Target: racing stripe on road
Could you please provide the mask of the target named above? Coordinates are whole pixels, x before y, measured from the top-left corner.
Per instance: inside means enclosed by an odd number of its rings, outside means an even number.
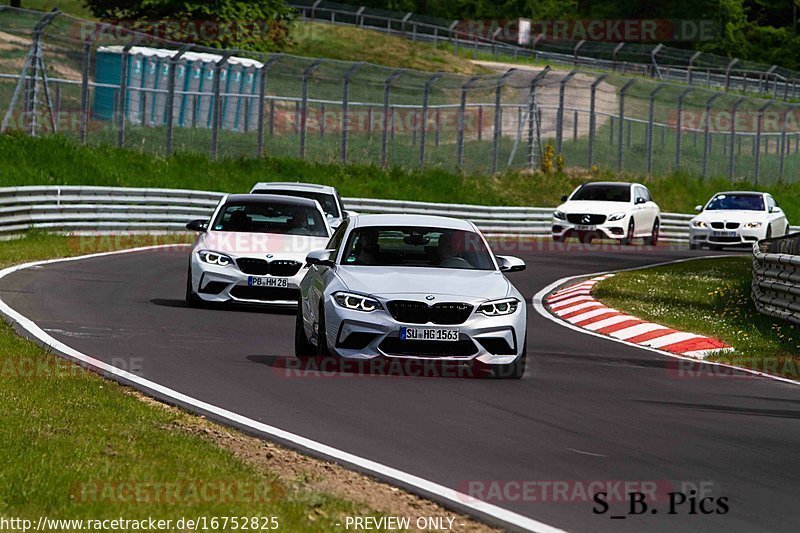
[[[581,328],[629,342],[681,355],[703,358],[712,353],[722,351],[733,351],[734,348],[718,340],[701,335],[680,331],[643,320],[608,307],[591,296],[591,290],[597,283],[615,274],[606,274],[561,289],[546,296],[545,301],[551,312],[563,320]]]

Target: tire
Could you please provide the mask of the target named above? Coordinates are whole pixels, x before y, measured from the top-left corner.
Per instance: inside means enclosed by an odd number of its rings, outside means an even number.
[[[692,250],[696,250],[698,249],[698,245],[695,243],[690,243],[689,245],[689,249]]]
[[[295,356],[298,358],[304,358],[313,356],[315,353],[315,348],[308,340],[303,327],[302,310],[302,305],[299,301],[296,315],[295,330]]]
[[[523,345],[522,355],[512,363],[503,365],[494,365],[492,377],[495,379],[522,379],[525,373],[527,356],[527,338]]]
[[[660,226],[660,222],[657,218],[654,223],[650,237],[645,238],[645,244],[649,246],[656,246],[658,243]]]
[[[325,316],[324,311],[324,306],[321,301],[318,315],[317,338],[316,355],[323,357],[331,356],[327,341]]]
[[[185,301],[189,307],[202,307],[204,304],[203,300],[193,291],[192,286],[192,276],[191,267],[189,267],[187,275],[186,291],[185,296]]]
[[[623,246],[627,246],[631,245],[634,237],[635,231],[635,225],[632,217],[629,223],[627,234],[619,243]]]

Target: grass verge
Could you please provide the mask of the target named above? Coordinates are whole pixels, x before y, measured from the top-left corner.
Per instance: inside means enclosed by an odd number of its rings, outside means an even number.
[[[800,378],[800,329],[789,323],[758,314],[750,298],[751,262],[750,257],[728,257],[715,259],[705,259],[621,273],[598,284],[593,294],[607,305],[646,320],[681,330],[707,335],[732,345],[736,351],[712,356],[711,360],[725,362],[794,379]]]
[[[205,517],[210,530],[234,530],[233,523],[211,522],[211,517],[277,517],[281,531],[330,531],[347,516],[449,514],[437,506],[369,478],[232,431],[175,408],[168,407],[48,353],[45,349],[16,335],[11,327],[0,321],[0,440],[4,444],[0,462],[0,516],[36,520],[41,516],[62,519],[173,519],[167,530],[180,530],[175,519]],[[88,239],[32,233],[22,239],[0,243],[0,267],[27,261],[156,244],[183,242],[184,237],[131,237]],[[489,529],[467,518],[455,516],[470,532]],[[46,530],[80,529],[74,525],[59,527],[51,524]]]

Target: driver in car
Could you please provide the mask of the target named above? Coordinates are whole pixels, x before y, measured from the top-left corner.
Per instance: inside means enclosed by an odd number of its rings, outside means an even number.
[[[470,268],[472,265],[466,260],[458,255],[460,250],[454,234],[451,232],[443,232],[438,239],[438,248],[437,252],[438,258],[438,266],[448,268]]]

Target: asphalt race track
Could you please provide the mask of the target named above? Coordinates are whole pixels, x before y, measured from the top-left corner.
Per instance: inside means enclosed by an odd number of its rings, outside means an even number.
[[[190,309],[183,304],[188,248],[164,249],[60,263],[19,271],[0,281],[0,298],[67,345],[171,388],[251,418],[462,491],[477,487],[493,492],[492,503],[559,528],[583,531],[608,530],[796,531],[800,518],[796,490],[800,475],[800,387],[758,377],[687,376],[679,371],[676,359],[572,331],[537,315],[529,298],[559,278],[706,254],[683,249],[634,247],[586,250],[579,245],[545,250],[518,252],[528,263],[527,271],[509,276],[528,301],[528,374],[523,381],[341,373],[297,372],[292,365],[294,314],[245,310]],[[659,500],[648,503],[659,512],[611,519],[625,514],[628,505],[614,505],[606,514],[593,514],[593,501],[567,501],[542,492],[520,493],[516,484],[561,481],[572,489],[593,482],[656,483]],[[729,499],[727,514],[691,514],[688,502],[674,515],[669,515],[664,493],[681,490],[681,482]]]

